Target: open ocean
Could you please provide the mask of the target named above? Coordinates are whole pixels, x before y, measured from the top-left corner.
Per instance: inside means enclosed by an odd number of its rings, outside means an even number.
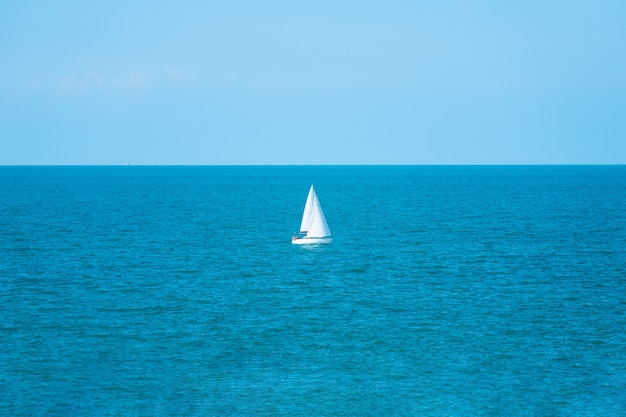
[[[454,166],[130,167],[0,167],[0,416],[626,416],[626,166]],[[301,247],[290,244],[292,233],[298,229],[310,184],[314,184],[335,241],[329,246]]]

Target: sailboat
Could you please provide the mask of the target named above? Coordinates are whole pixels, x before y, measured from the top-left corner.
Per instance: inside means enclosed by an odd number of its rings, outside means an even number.
[[[331,233],[324,215],[318,198],[313,186],[311,185],[306,202],[299,233],[296,233],[292,238],[292,244],[330,244],[332,241]]]

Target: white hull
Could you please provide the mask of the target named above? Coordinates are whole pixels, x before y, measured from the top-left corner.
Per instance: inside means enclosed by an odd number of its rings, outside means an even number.
[[[293,244],[300,245],[311,245],[330,244],[332,241],[332,237],[316,238],[309,238],[303,237],[305,238],[299,238],[291,240]]]

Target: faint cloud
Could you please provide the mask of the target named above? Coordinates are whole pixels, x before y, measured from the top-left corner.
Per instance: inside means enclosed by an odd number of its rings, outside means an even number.
[[[185,81],[189,79],[190,77],[189,71],[185,69],[180,67],[169,66],[163,68],[163,72],[171,79],[175,81]]]
[[[46,78],[42,77],[36,77],[23,81],[15,86],[22,92],[33,92],[54,91],[61,94],[80,95],[103,93],[143,92],[149,89],[172,85],[182,87],[191,82],[192,78],[190,71],[180,66],[168,66],[151,70],[132,70],[127,72],[109,73],[98,71],[89,71],[82,73],[71,73],[60,76]]]
[[[58,81],[57,86],[58,90],[65,93],[72,93],[76,92],[83,93],[88,92],[90,88],[88,81],[84,78],[79,76],[69,75],[63,77]]]
[[[119,88],[127,90],[133,90],[144,89],[150,86],[150,78],[144,73],[138,71],[134,71],[129,73],[120,75],[116,75],[110,78],[109,84],[113,87]]]
[[[106,82],[106,78],[103,74],[95,72],[96,71],[92,71],[85,74],[85,78],[89,84],[97,87],[100,88],[104,87]]]
[[[138,71],[134,71],[124,74],[106,74],[95,71],[90,71],[79,75],[73,74],[63,76],[55,81],[55,86],[56,90],[62,93],[74,94],[78,93],[85,94],[97,91],[121,90],[124,91],[134,91],[146,89],[150,86],[150,78],[144,73]]]
[[[178,66],[167,66],[162,68],[162,76],[164,76],[164,81],[167,83],[172,84],[176,87],[181,88],[190,87],[196,81],[191,71],[187,68],[182,67]]]

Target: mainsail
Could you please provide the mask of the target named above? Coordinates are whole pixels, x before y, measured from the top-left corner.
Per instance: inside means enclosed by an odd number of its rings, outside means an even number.
[[[311,220],[306,237],[309,238],[317,238],[330,237],[331,233],[327,223],[318,198],[313,190],[313,196],[312,209]]]

